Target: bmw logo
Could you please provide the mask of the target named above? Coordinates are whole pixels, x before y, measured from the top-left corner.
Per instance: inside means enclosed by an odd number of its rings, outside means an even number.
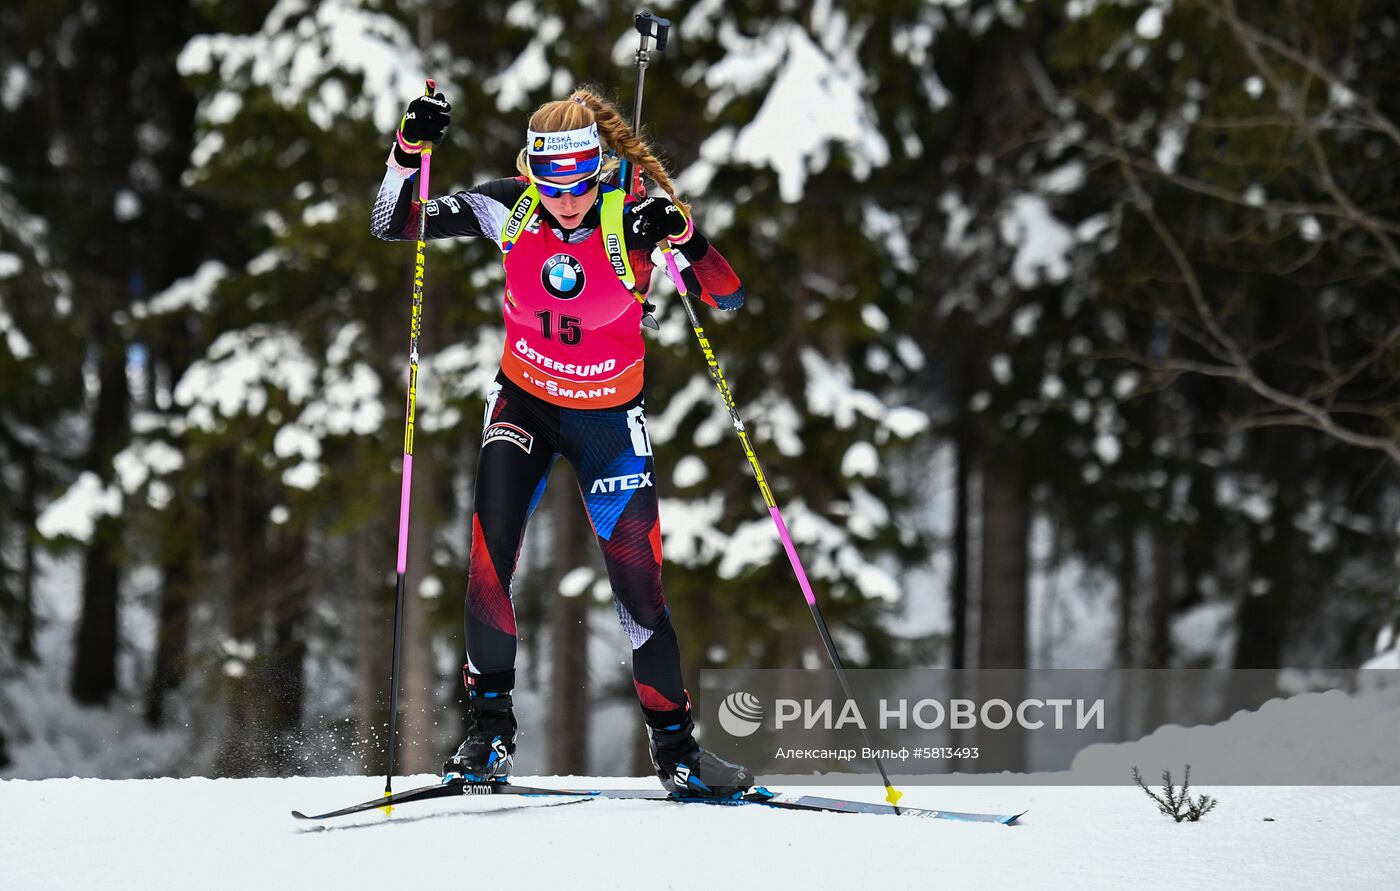
[[[582,265],[578,260],[567,254],[556,254],[548,259],[542,267],[541,280],[544,287],[553,297],[566,300],[575,298],[582,292],[585,282],[585,277]]]

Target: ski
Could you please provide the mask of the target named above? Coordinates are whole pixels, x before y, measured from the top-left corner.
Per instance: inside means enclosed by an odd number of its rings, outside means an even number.
[[[304,820],[322,820],[411,802],[450,797],[482,795],[543,795],[588,798],[597,796],[591,792],[574,792],[562,790],[536,789],[502,782],[484,783],[467,782],[460,780],[450,780],[366,801],[333,811],[315,815],[308,815],[296,810],[291,812],[293,817]]]
[[[759,787],[739,798],[721,799],[682,797],[660,790],[598,789],[559,789],[522,786],[506,782],[478,783],[451,780],[367,801],[314,816],[292,810],[292,816],[298,819],[316,821],[417,801],[460,796],[491,795],[507,795],[531,797],[570,797],[584,799],[640,800],[725,806],[757,805],[797,811],[894,815],[909,817],[1011,825],[1026,812],[1011,814],[971,813],[888,805],[815,796],[778,793]]]
[[[586,804],[595,800],[589,797],[557,797],[552,799],[527,802],[515,802],[485,810],[478,810],[466,808],[426,813],[419,811],[402,815],[396,814],[390,819],[383,820],[381,825],[399,825],[436,819],[504,816],[516,811],[545,809]],[[298,824],[305,831],[317,831],[321,832],[345,829],[360,829],[373,824],[304,818],[307,822]]]
[[[1025,812],[1006,814],[960,812],[908,807],[895,807],[888,804],[883,804],[827,798],[817,796],[770,793],[771,798],[751,802],[772,807],[795,810],[891,815],[920,818],[1013,825]]]

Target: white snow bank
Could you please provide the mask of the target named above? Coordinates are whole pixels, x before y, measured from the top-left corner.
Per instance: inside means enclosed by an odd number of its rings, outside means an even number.
[[[1400,738],[1400,712],[1394,678],[1377,676],[1385,685],[1356,696],[1337,690],[1272,699],[1253,710],[1242,710],[1217,725],[1190,727],[1167,725],[1132,743],[1091,745],[1074,757],[1071,778],[1127,777],[1134,765],[1151,781],[1165,768],[1178,777],[1183,765],[1191,764],[1193,778],[1245,784],[1277,782],[1284,778],[1330,783],[1394,783],[1400,778],[1394,741]]]

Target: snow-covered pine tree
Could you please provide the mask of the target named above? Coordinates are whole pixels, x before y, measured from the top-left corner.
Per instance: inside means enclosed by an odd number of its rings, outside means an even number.
[[[189,481],[217,506],[208,531],[223,561],[222,629],[209,644],[219,647],[235,725],[244,714],[270,714],[274,733],[293,734],[312,711],[335,716],[362,709],[354,727],[327,728],[352,766],[375,770],[383,763],[382,738],[393,593],[382,581],[392,568],[411,286],[411,253],[372,241],[366,230],[367,206],[387,144],[407,100],[422,90],[433,45],[420,46],[416,20],[362,4],[282,2],[259,21],[248,21],[240,4],[215,4],[210,17],[239,29],[196,37],[180,53],[180,69],[203,98],[188,178],[194,189],[217,200],[240,236],[227,257],[190,286],[199,296],[159,310],[185,314],[200,332],[201,354],[169,387],[178,415],[163,427],[181,438],[185,457],[200,468]],[[403,738],[420,743],[398,762],[410,771],[435,768],[438,745],[433,728],[442,689],[455,673],[438,670],[428,628],[443,591],[459,590],[464,555],[451,482],[458,442],[454,434],[495,358],[471,295],[478,278],[460,251],[431,251],[418,400],[413,531],[404,669]],[[219,763],[233,773],[290,763],[273,739],[247,748],[226,747]],[[357,684],[325,683],[328,677],[353,677]],[[454,627],[459,617],[453,602],[445,611]]]

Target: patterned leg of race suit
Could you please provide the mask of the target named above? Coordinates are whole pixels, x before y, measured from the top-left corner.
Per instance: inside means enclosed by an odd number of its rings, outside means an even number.
[[[681,675],[678,643],[661,590],[661,538],[653,459],[642,403],[614,410],[575,410],[555,407],[504,381],[488,401],[487,420],[477,477],[466,615],[469,670],[484,689],[503,688],[513,676],[517,638],[510,586],[527,520],[542,496],[551,462],[561,454],[575,469],[587,512],[607,566],[617,614],[632,643],[634,684],[649,725],[661,729],[682,723],[690,706]]]

